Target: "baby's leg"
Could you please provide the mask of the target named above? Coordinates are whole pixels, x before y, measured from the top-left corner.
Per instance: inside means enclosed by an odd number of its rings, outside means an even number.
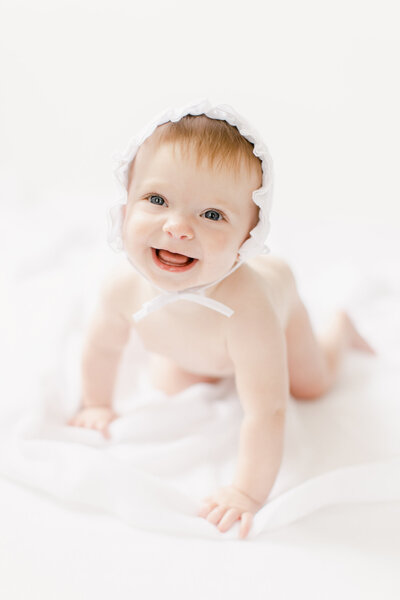
[[[327,392],[335,382],[337,374],[344,352],[349,348],[354,348],[374,354],[374,350],[358,332],[346,312],[341,310],[336,313],[329,327],[322,335],[316,336],[313,331],[311,323],[305,306],[300,299],[289,321],[286,333],[290,389],[291,394],[297,399],[310,399],[317,398]]]

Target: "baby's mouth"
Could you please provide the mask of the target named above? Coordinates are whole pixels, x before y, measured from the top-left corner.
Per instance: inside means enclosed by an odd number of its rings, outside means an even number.
[[[179,253],[174,253],[167,250],[163,249],[152,248],[153,259],[157,266],[162,269],[170,271],[179,272],[185,271],[193,267],[197,263],[198,259],[193,258]]]

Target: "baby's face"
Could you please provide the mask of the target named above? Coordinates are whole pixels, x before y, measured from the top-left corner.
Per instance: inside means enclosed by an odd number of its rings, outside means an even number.
[[[236,262],[239,248],[258,221],[258,209],[252,200],[252,192],[260,186],[260,174],[254,169],[250,174],[243,164],[239,171],[234,173],[228,167],[217,171],[204,162],[200,166],[196,164],[195,158],[184,156],[179,145],[167,143],[156,145],[150,138],[139,148],[131,173],[123,230],[124,247],[132,262],[156,285],[168,291],[175,291],[212,282],[224,276]]]

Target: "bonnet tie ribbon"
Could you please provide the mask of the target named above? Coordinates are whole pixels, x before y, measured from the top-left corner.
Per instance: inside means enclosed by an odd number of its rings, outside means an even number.
[[[235,312],[224,304],[206,296],[191,292],[181,291],[169,292],[160,295],[144,303],[141,309],[132,315],[135,322],[139,321],[146,316],[170,303],[180,300],[188,300],[212,309],[228,317],[229,317]]]

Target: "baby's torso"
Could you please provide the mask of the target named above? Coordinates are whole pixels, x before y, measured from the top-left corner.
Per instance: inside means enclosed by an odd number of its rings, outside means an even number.
[[[212,377],[223,377],[232,375],[234,370],[227,348],[227,327],[229,318],[209,308],[183,300],[180,300],[149,314],[137,323],[132,322],[146,349],[150,352],[166,357],[187,372]],[[211,297],[234,309],[242,302],[252,302],[251,292],[246,288],[251,287],[253,293],[265,294],[268,299],[266,310],[275,310],[284,331],[286,326],[294,299],[293,282],[288,274],[283,262],[271,256],[263,256],[248,262],[220,284],[217,293]],[[131,273],[134,280],[135,294],[129,294],[130,302],[124,309],[131,315],[141,308],[142,303],[154,297],[154,292],[146,281],[135,273]],[[251,340],[243,340],[243,343],[251,343]]]
[[[166,309],[161,309],[149,315],[134,326],[137,331],[147,351],[166,357],[178,365],[182,369],[191,373],[213,377],[220,377],[229,376],[233,371],[226,347],[226,328],[223,319],[227,318],[205,307],[197,305],[189,307],[195,309],[196,317],[186,311],[188,302],[183,300],[175,303],[174,312],[170,311],[166,315]],[[176,313],[180,310],[180,315]]]

